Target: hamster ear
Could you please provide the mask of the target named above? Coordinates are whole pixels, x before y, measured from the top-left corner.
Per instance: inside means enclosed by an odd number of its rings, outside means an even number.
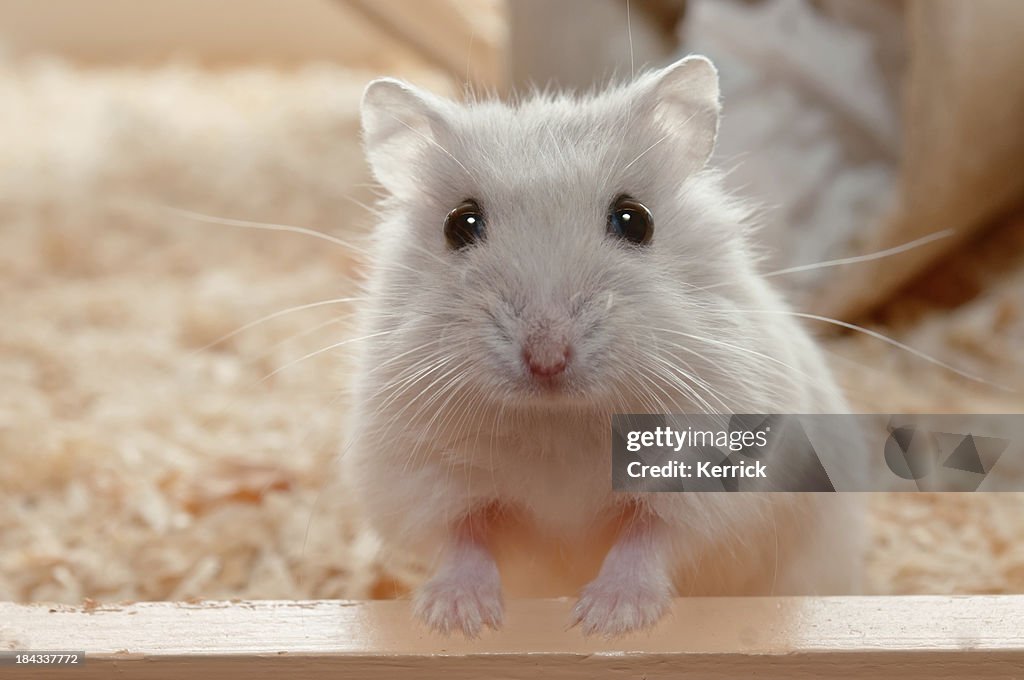
[[[362,128],[364,147],[372,171],[377,180],[392,193],[401,194],[416,186],[414,164],[416,159],[428,146],[438,144],[437,135],[444,125],[441,113],[443,102],[429,93],[397,79],[381,78],[371,82],[364,91],[361,107]]]
[[[690,172],[698,170],[705,165],[713,152],[718,129],[720,110],[718,73],[711,61],[703,56],[693,55],[684,58],[652,74],[653,84],[652,98],[655,120],[686,154],[692,165]]]

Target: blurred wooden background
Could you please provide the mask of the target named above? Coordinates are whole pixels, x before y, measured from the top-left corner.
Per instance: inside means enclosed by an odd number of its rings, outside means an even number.
[[[16,57],[54,53],[79,63],[152,65],[174,58],[187,58],[215,68],[248,65],[295,65],[319,60],[399,74],[425,62],[459,74],[478,84],[493,86],[501,74],[500,54],[505,41],[504,4],[498,0],[275,0],[81,0],[0,0],[0,50]]]
[[[58,55],[83,65],[151,65],[179,57],[216,68],[244,65],[294,66],[322,60],[375,74],[406,76],[432,69],[458,86],[500,93],[532,82],[582,88],[633,65],[658,64],[679,50],[676,28],[684,14],[685,0],[405,0],[146,0],[0,0],[0,56]],[[1024,79],[1018,71],[1024,57],[1024,4],[1018,0],[890,0],[902,7],[909,57],[904,83],[902,170],[893,213],[873,224],[865,224],[858,240],[859,252],[879,251],[945,229],[954,229],[957,236],[835,276],[810,302],[816,311],[851,318],[876,308],[903,285],[1020,201],[1024,191],[1024,125]]]

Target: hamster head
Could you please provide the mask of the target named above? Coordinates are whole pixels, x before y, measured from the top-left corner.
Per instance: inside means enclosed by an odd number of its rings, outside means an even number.
[[[716,389],[700,386],[722,361],[720,345],[691,340],[721,330],[733,279],[751,275],[740,224],[745,216],[719,192],[714,175],[704,168],[713,150],[720,115],[717,70],[704,57],[688,57],[666,68],[644,74],[631,83],[581,97],[540,93],[512,103],[493,101],[452,102],[393,79],[375,80],[365,91],[362,111],[365,148],[373,173],[387,191],[371,288],[377,299],[373,315],[382,335],[368,354],[370,364],[392,367],[392,379],[411,379],[433,360],[435,373],[424,384],[450,379],[486,398],[527,404],[560,402],[632,404],[665,410],[723,407],[711,401]]]

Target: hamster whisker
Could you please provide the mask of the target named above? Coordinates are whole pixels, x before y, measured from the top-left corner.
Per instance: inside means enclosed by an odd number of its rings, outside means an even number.
[[[661,399],[655,394],[648,381],[649,376],[642,372],[640,372],[637,377],[646,379],[637,381],[637,386],[640,396],[647,400],[646,407],[649,413],[659,413],[668,411],[673,409],[678,410],[686,410],[681,409],[677,406],[671,408]]]
[[[410,364],[394,369],[398,372],[382,385],[381,390],[396,384],[405,376],[411,375],[421,367],[431,367],[436,360],[450,355],[449,348],[440,346],[436,337],[419,345],[415,348],[402,354],[408,355],[417,351],[422,354]],[[382,370],[401,360],[396,356],[373,367],[374,373]],[[374,394],[379,396],[380,390]]]
[[[140,207],[163,211],[199,222],[250,229],[294,233],[324,240],[356,253],[372,261],[372,254],[367,248],[320,231],[299,226],[215,216],[175,207],[159,204],[139,204]],[[344,198],[373,215],[380,216],[384,213],[346,194]],[[408,245],[447,266],[445,260],[422,246],[409,243]],[[419,269],[393,262],[387,266],[396,267],[419,274]],[[375,269],[387,270],[387,267],[378,264],[370,266]]]
[[[410,392],[415,385],[425,379],[433,372],[440,369],[456,360],[456,355],[450,354],[442,357],[439,361],[431,358],[425,369],[419,370],[413,377],[412,381],[406,380],[397,392],[393,394],[382,404],[375,409],[375,413],[381,413],[398,399]],[[434,378],[430,384],[419,391],[391,418],[385,435],[389,434],[394,424],[398,422],[410,407],[414,406],[419,399],[433,390],[438,383],[448,379],[450,384],[452,376],[465,367],[458,363]],[[425,405],[417,406],[412,419],[417,418],[432,401]],[[440,389],[446,389],[447,384]]]
[[[630,364],[623,364],[620,368],[620,374],[629,377],[622,382],[629,390],[631,394],[637,398],[650,414],[664,410],[664,406],[646,383],[638,378],[646,377],[646,374],[637,372],[636,367]],[[620,394],[612,399],[614,410],[623,410],[628,411],[632,409],[625,400],[625,396]],[[640,352],[640,339],[637,333],[630,333],[629,338],[635,352]]]
[[[445,416],[437,424],[438,430],[447,430],[451,425],[453,439],[457,441],[464,438],[468,440],[468,436],[473,433],[467,432],[469,424],[477,422],[477,418],[484,405],[484,400],[474,398],[475,394],[470,390],[461,390],[457,399],[449,409],[445,404],[438,412],[444,412]],[[479,447],[479,436],[482,428],[475,428],[476,440],[475,446],[470,448],[472,452]],[[449,468],[449,476],[454,470],[454,464]],[[453,420],[454,414],[460,414],[457,421]],[[467,402],[475,401],[469,408]],[[472,466],[472,454],[468,466]]]
[[[912,355],[949,371],[966,379],[983,384],[1010,393],[1018,393],[1018,389],[996,383],[956,367],[924,352],[874,330],[845,321],[815,314],[785,310],[736,310],[744,313],[783,314],[823,322],[861,333],[907,352]]]
[[[706,400],[701,400],[705,407],[706,412],[710,414],[716,413],[731,412],[735,410],[735,406],[731,407],[723,397],[722,391],[717,390],[705,381],[695,378],[694,380],[699,390],[707,394],[709,398],[717,404],[714,408],[711,403]]]
[[[398,413],[399,417],[424,396],[429,395],[426,401],[420,403],[413,415],[413,420],[417,419],[429,410],[444,394],[462,385],[466,377],[470,375],[476,367],[471,361],[459,360],[459,355],[453,351],[445,359],[445,364],[455,363],[450,369],[437,376],[414,396]],[[431,420],[436,416],[438,411],[444,411],[444,406],[437,408]],[[466,345],[469,341],[464,341],[459,347]],[[433,373],[432,369],[427,373]]]
[[[451,388],[457,386],[462,379],[469,374],[470,367],[465,364],[457,363],[443,374],[437,377],[414,397],[405,407],[399,411],[399,416],[423,395],[430,395],[426,402],[417,408],[413,418],[417,418],[427,410]],[[447,381],[439,388],[434,388],[443,381]],[[435,409],[434,417],[443,408]]]
[[[199,222],[250,229],[300,234],[327,241],[356,253],[370,260],[374,259],[371,252],[363,247],[323,232],[299,226],[215,216],[175,207],[159,204],[138,204],[142,207],[165,212]],[[345,196],[346,199],[374,214],[380,213],[350,196]],[[392,261],[388,266],[400,268],[418,274],[422,273],[415,268]],[[442,258],[422,247],[411,244],[418,250],[443,263]],[[388,268],[378,265],[371,265],[376,269],[386,270]]]
[[[266,348],[248,357],[243,357],[243,360],[251,361],[256,359],[268,357],[276,350],[288,343],[312,334],[329,326],[338,324],[349,319],[344,316],[332,318],[311,327],[290,335],[278,341]]]
[[[692,397],[695,402],[707,413],[715,412],[710,403],[699,394],[696,389],[690,382],[697,382],[698,379],[692,373],[685,371],[661,358],[655,354],[651,354],[653,358],[669,371],[667,372],[657,372],[665,377],[670,378],[672,382]]]
[[[470,32],[470,37],[468,42],[463,83],[464,92],[467,91],[472,92],[472,84],[470,80],[474,43],[476,39],[477,27],[473,25]]]
[[[667,357],[660,356],[658,352],[659,343],[655,340],[655,347],[654,358],[671,370],[680,372],[715,399],[728,410],[728,406],[722,401],[721,397],[707,381],[700,377],[689,363],[669,353]],[[670,347],[684,350],[709,364],[724,374],[730,374],[724,368],[707,357],[692,349],[676,343],[665,343]],[[669,359],[681,362],[685,370],[675,365]]]
[[[352,187],[364,189],[368,189],[376,195],[383,197],[387,195],[386,191],[380,183],[376,182],[362,182],[350,184]]]
[[[641,405],[645,412],[654,414],[664,412],[666,407],[656,397],[645,384],[641,382],[630,389],[630,393],[634,396]],[[619,407],[614,411],[628,412],[633,410],[632,405],[624,399],[620,399]]]
[[[415,420],[435,402],[443,396],[447,395],[444,400],[433,412],[425,426],[422,427],[420,435],[414,444],[410,453],[410,457],[405,466],[403,471],[407,471],[412,464],[418,459],[422,447],[427,438],[431,434],[434,423],[440,415],[446,411],[449,404],[454,397],[460,394],[458,387],[464,383],[465,378],[472,368],[464,365],[461,370],[457,372],[419,408],[413,418]]]
[[[813,382],[813,378],[808,374],[793,366],[776,358],[749,348],[719,340],[703,337],[671,329],[652,329],[657,331],[675,334],[700,342],[715,345],[742,352],[761,358],[765,359],[789,369],[795,373],[808,380]]]
[[[321,354],[346,345],[390,334],[396,332],[395,330],[387,330],[355,338],[350,338],[309,353],[278,368],[261,378],[256,384],[262,383],[281,372],[296,365]]]
[[[426,342],[376,365],[371,370],[375,372],[380,370],[391,364],[396,363],[402,358],[409,354],[422,351],[434,345],[438,345],[436,351],[428,352],[409,365],[401,368],[395,376],[383,383],[379,389],[371,395],[373,399],[381,395],[384,391],[405,381],[410,376],[415,377],[418,371],[436,368],[435,362],[441,359],[455,358],[450,351],[451,346],[440,346],[436,336]],[[443,329],[447,324],[436,324],[429,326],[421,327],[421,330]]]
[[[144,203],[139,205],[154,211],[162,211],[168,214],[204,223],[258,230],[274,231],[299,234],[323,240],[364,255],[369,255],[368,251],[351,243],[321,231],[299,226],[216,216],[162,204],[152,203]]]
[[[396,363],[406,356],[420,352],[437,343],[437,338],[432,338],[426,342],[422,343],[411,349],[403,352],[375,365],[367,371],[371,374],[376,373],[388,366]],[[411,366],[403,370],[404,371],[421,364],[425,361],[430,360],[430,354],[425,359],[423,358],[417,361]],[[437,328],[443,327],[443,324],[437,324]],[[427,330],[433,327],[426,327]]]
[[[497,489],[498,485],[494,454],[496,448],[498,431],[502,424],[506,406],[504,402],[499,402],[496,408],[491,408],[492,417],[491,421],[490,434],[487,450],[488,454],[488,462],[487,467],[490,472],[492,489]],[[482,406],[482,399],[480,403]]]
[[[733,367],[726,366],[701,353],[686,345],[665,340],[661,340],[669,348],[680,350],[696,356],[701,360],[706,362],[723,375],[727,375],[742,384],[752,385],[756,383],[755,379],[746,375],[744,371],[737,370]],[[707,385],[706,381],[700,381],[704,384]]]
[[[665,380],[670,384],[689,396],[691,401],[698,405],[703,411],[714,412],[710,405],[696,390],[691,382],[707,391],[710,386],[692,372],[692,367],[686,365],[687,370],[667,361],[655,351],[649,355],[658,362],[659,366],[647,366],[645,371],[648,376],[652,376],[657,379]],[[675,408],[681,408],[673,396],[665,395],[672,401]],[[665,393],[659,382],[657,386],[661,392]],[[656,340],[652,337],[652,341],[657,346]]]
[[[448,430],[451,426],[452,436],[456,441],[463,439],[464,427],[467,422],[467,418],[471,412],[476,416],[482,405],[482,400],[477,400],[474,407],[468,409],[466,401],[469,401],[472,393],[468,389],[460,392],[452,392],[459,397],[452,403],[451,408],[442,408],[438,413],[443,411],[446,415],[438,422],[437,429],[443,431]],[[450,481],[455,473],[458,463],[454,458],[450,458],[447,468],[447,477]],[[464,466],[468,474],[471,469],[477,443],[475,447],[470,447],[469,461]],[[453,417],[456,413],[460,414],[458,421],[453,421]],[[469,484],[469,478],[467,474],[467,484]],[[479,436],[479,428],[476,432]]]
[[[377,430],[382,437],[386,437],[390,441],[391,433],[395,427],[399,427],[399,432],[406,434],[409,430],[409,423],[414,421],[423,413],[423,409],[416,403],[419,399],[427,394],[427,390],[423,389],[414,393],[412,398],[404,404],[397,414],[387,419],[387,426]],[[452,377],[457,373],[459,367],[455,366],[436,379],[433,384]],[[406,422],[402,422],[402,416],[416,405],[416,410]],[[381,407],[374,410],[374,415],[385,413]],[[442,386],[439,391],[444,391],[446,386]],[[403,466],[404,470],[409,470],[408,466]],[[402,390],[407,393],[410,390]],[[446,359],[445,364],[449,364]]]
[[[724,366],[715,363],[708,359],[704,359],[724,375],[727,375],[738,384],[747,386],[751,391],[755,391],[765,396],[777,396],[780,400],[786,397],[786,392],[780,389],[775,389],[770,385],[766,385],[753,376],[738,370],[727,370]],[[724,412],[731,413],[737,412],[745,407],[740,404],[734,403],[730,406],[723,403],[726,407]],[[692,353],[692,349],[676,343],[666,343],[671,347]],[[705,390],[711,390],[709,385]]]
[[[381,220],[386,215],[385,211],[377,209],[362,202],[351,196],[344,195],[344,198]],[[429,256],[447,267],[449,263],[436,254],[417,244],[409,242],[405,244],[412,247],[419,252]],[[377,198],[385,198],[382,195]]]
[[[654,405],[659,409],[665,410],[669,408],[665,402],[654,393],[654,388],[657,388],[666,399],[672,403],[672,408],[677,410],[686,411],[687,409],[681,407],[677,400],[663,388],[662,388],[658,379],[662,377],[647,366],[639,366],[634,369],[638,377],[645,378],[640,384],[653,401]]]
[[[631,76],[630,75],[631,81],[635,79],[635,73],[634,50],[632,31],[631,24],[630,0],[626,0],[626,10],[627,32],[629,47],[630,60]]]
[[[636,157],[622,168],[619,172],[620,174],[624,172],[641,159],[649,152],[662,143],[674,133],[665,133],[664,135],[644,150]],[[681,123],[680,127],[685,128],[698,113],[694,112]]]
[[[361,208],[371,215],[380,218],[385,214],[383,211],[365,203],[351,196],[343,195],[342,197],[357,206]]]
[[[314,308],[337,304],[362,301],[363,297],[347,297],[345,298],[337,298],[309,303],[292,307],[272,313],[245,324],[193,351],[190,356],[197,354],[217,345],[249,329],[261,324],[289,314]]]
[[[766,278],[852,264],[867,262],[882,259],[903,253],[908,251],[951,236],[955,233],[954,229],[942,230],[891,248],[867,254],[790,267],[761,274],[761,278]],[[726,284],[724,284],[717,284],[711,288]]]
[[[470,390],[463,390],[459,401],[449,411],[444,420],[439,423],[439,428],[447,428],[449,424],[453,425],[454,436],[457,440],[466,439],[472,434],[476,435],[475,449],[479,447],[479,439],[482,428],[478,427],[472,432],[468,431],[470,423],[478,422],[478,416],[485,406],[484,400],[474,398],[474,393]],[[453,422],[451,417],[455,412],[460,414],[458,420]],[[472,401],[468,408],[464,408],[462,402]]]
[[[419,425],[419,434],[412,443],[409,450],[409,457],[403,465],[403,473],[415,468],[422,456],[430,455],[425,446],[434,433],[432,429],[435,420],[445,412],[445,408],[454,397],[460,394],[458,387],[466,374],[462,371],[458,371],[432,396],[438,399],[444,397],[443,403],[433,410],[426,424]],[[414,421],[430,406],[425,404],[422,409],[418,410],[413,417]]]
[[[742,375],[733,370],[729,370],[721,364],[716,362],[711,358],[700,352],[692,348],[685,345],[658,338],[652,333],[650,338],[656,348],[663,344],[673,349],[680,350],[692,355],[698,359],[708,364],[725,375],[731,375],[742,380]],[[710,392],[712,388],[707,382],[697,376],[697,372],[686,362],[682,362],[692,375],[693,380]],[[667,330],[665,329],[652,329],[652,331]],[[678,357],[672,356],[672,358],[681,361]]]
[[[650,383],[659,390],[670,401],[675,412],[686,412],[689,410],[681,406],[675,396],[667,392],[661,385],[657,378],[665,379],[668,378],[669,382],[679,388],[684,394],[689,395],[689,399],[699,408],[702,413],[714,413],[714,409],[710,405],[707,400],[700,396],[692,386],[684,380],[677,378],[673,380],[671,375],[650,367],[646,369],[647,376],[652,376],[656,379]]]
[[[373,393],[372,398],[382,397],[386,392],[392,391],[377,408],[382,412],[403,396],[408,393],[410,389],[433,373],[444,368],[448,364],[456,358],[454,356],[441,354],[432,356],[427,360],[419,362],[410,369],[414,371],[411,375],[404,377],[400,376],[394,380],[386,383]]]
[[[641,159],[650,151],[659,145],[669,137],[672,133],[665,133],[664,135],[645,149],[619,171],[620,174],[624,172]]]

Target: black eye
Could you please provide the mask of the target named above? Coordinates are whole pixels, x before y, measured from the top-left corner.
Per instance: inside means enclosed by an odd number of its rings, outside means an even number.
[[[444,225],[444,233],[448,244],[451,249],[457,250],[467,246],[484,237],[485,222],[480,208],[475,200],[467,200],[448,213]]]
[[[637,245],[647,244],[653,236],[653,218],[649,210],[641,203],[627,196],[619,196],[611,207],[608,217],[608,232],[615,237],[623,239]]]

